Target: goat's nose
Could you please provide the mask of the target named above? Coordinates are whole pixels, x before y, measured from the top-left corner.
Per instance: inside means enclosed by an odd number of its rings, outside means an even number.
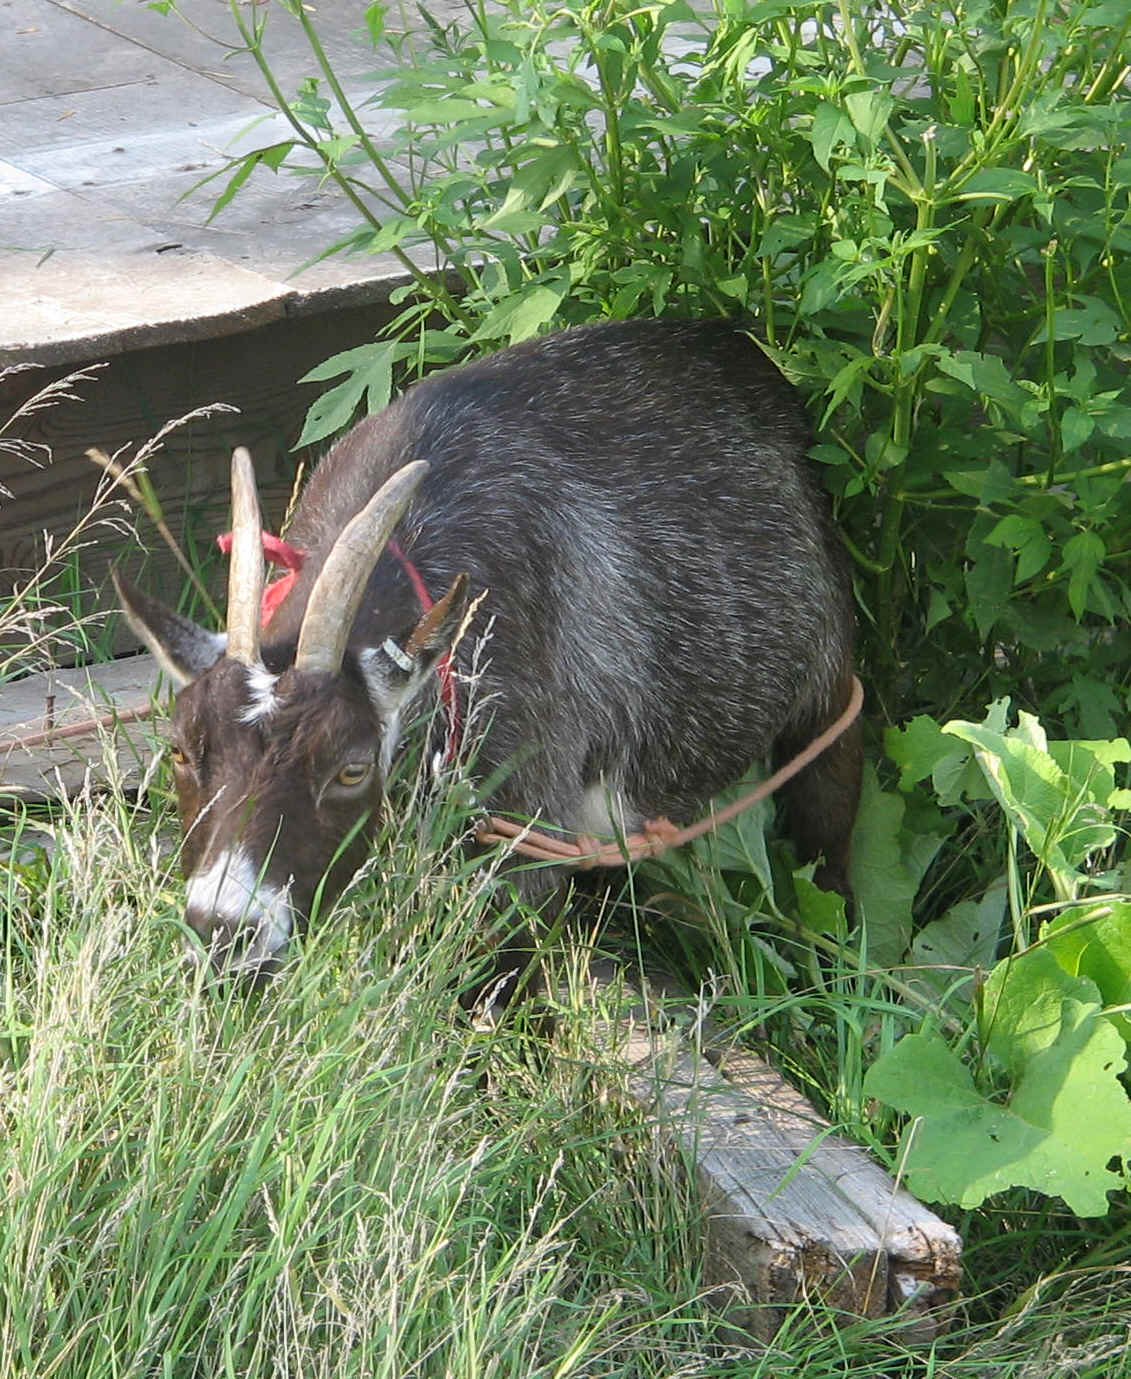
[[[191,940],[186,941],[186,956],[191,963],[201,962],[201,946],[213,967],[219,970],[238,965],[250,946],[254,933],[253,927],[238,922],[234,923],[227,917],[206,909],[190,908],[185,911],[185,922],[199,940],[199,945]]]
[[[295,926],[295,914],[290,897],[290,886],[279,887],[266,881],[246,857],[237,852],[219,857],[189,878],[186,894],[185,921],[200,940],[217,970],[261,975],[277,964]],[[191,960],[199,961],[199,951],[194,944]]]

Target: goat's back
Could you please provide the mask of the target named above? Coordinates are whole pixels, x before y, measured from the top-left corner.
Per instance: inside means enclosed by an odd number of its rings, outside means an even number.
[[[512,768],[494,801],[580,830],[593,825],[593,793],[607,792],[630,827],[650,815],[685,818],[781,738],[825,721],[839,704],[851,666],[852,614],[847,581],[824,498],[804,456],[808,441],[804,415],[792,390],[745,334],[726,324],[639,321],[580,328],[531,342],[421,381],[382,414],[362,422],[330,452],[309,482],[289,537],[310,551],[315,571],[343,525],[397,468],[417,458],[432,465],[399,528],[399,541],[436,595],[463,569],[487,597],[456,658],[466,669],[477,631],[494,619],[480,693],[491,695],[492,726],[479,760],[481,774],[507,762]],[[370,646],[397,632],[414,597],[402,566],[386,553],[374,573],[350,643]],[[285,638],[301,612],[301,591],[275,634]]]

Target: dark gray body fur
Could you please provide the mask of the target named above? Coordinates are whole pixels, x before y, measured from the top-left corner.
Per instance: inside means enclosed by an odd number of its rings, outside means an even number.
[[[466,671],[478,631],[494,620],[480,692],[492,696],[492,725],[477,762],[477,775],[510,765],[491,807],[540,816],[567,829],[591,831],[593,788],[622,801],[626,828],[658,815],[684,822],[760,757],[790,754],[823,727],[845,703],[852,666],[853,620],[849,585],[825,498],[809,466],[805,418],[792,390],[749,338],[728,325],[641,321],[587,327],[541,339],[427,379],[349,433],[317,468],[300,503],[287,539],[310,552],[303,574],[265,633],[263,660],[274,671],[289,663],[314,574],[344,524],[398,468],[416,458],[432,465],[396,535],[436,598],[462,570],[486,597],[455,658]],[[826,753],[793,790],[794,826],[803,855],[827,854],[835,882],[841,883],[858,788],[859,753],[854,741]],[[357,648],[404,636],[419,616],[420,606],[401,564],[386,551],[371,577],[349,644]]]

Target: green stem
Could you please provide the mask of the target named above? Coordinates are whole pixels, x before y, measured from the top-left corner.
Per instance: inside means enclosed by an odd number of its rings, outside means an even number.
[[[1051,487],[1055,479],[1058,465],[1061,458],[1061,434],[1057,404],[1055,377],[1055,329],[1056,299],[1054,291],[1054,271],[1057,243],[1054,238],[1048,244],[1044,251],[1045,335],[1045,381],[1049,451],[1049,463],[1044,486]]]
[[[606,64],[598,58],[597,66],[604,110],[606,155],[612,186],[614,204],[618,208],[624,208],[624,195],[625,185],[623,151],[620,133],[619,109],[609,81]]]
[[[854,563],[859,567],[869,573],[880,576],[885,573],[884,567],[877,561],[866,555],[852,540],[843,528],[838,533],[841,540]]]
[[[296,10],[304,35],[333,94],[362,148],[384,183],[403,209],[408,206],[408,199],[403,190],[357,117],[330,64],[304,4],[297,4]]]
[[[1122,459],[1110,461],[1102,464],[1091,466],[1074,471],[1060,473],[1059,478],[1061,483],[1069,483],[1081,478],[1096,477],[1131,470],[1131,456]],[[1015,483],[1046,486],[1046,480],[1044,476],[1032,474],[1028,475],[1015,476]]]
[[[984,228],[984,221],[979,224],[979,215],[989,218],[989,213],[984,209],[974,215],[974,228],[966,237],[932,321],[922,340],[929,344],[937,343],[945,327],[950,310],[965,278],[976,258],[978,241]]]
[[[327,173],[354,207],[363,220],[375,230],[380,230],[382,224],[354,189],[349,178],[343,175],[295,115],[284,96],[262,51],[263,21],[257,22],[254,34],[249,30],[236,0],[229,0],[234,21],[266,84],[277,107],[294,130],[302,144],[318,158]],[[473,324],[470,314],[462,308],[440,279],[428,275],[398,246],[390,251],[424,294],[439,304],[469,330]]]
[[[896,569],[905,505],[902,489],[907,464],[905,458],[887,475],[886,492],[880,532],[878,562],[881,568],[877,581],[877,618],[879,627],[881,655],[894,657],[894,644],[897,625]],[[905,303],[899,314],[897,329],[897,352],[902,354],[920,341],[919,326],[926,280],[929,244],[923,243],[913,250]],[[922,367],[896,386],[893,396],[892,443],[897,452],[905,456],[910,449],[915,409],[922,377]],[[925,180],[918,200],[916,230],[928,232],[934,225],[935,153],[933,137],[925,140]]]
[[[1113,40],[1110,52],[1083,98],[1085,104],[1089,104],[1110,92],[1125,82],[1129,70],[1127,66],[1113,76],[1113,64],[1122,58],[1123,45],[1131,24],[1131,14],[1125,20]]]
[[[1013,78],[1004,92],[1000,95],[979,149],[971,149],[954,169],[945,183],[941,200],[945,201],[956,196],[962,185],[982,167],[992,165],[998,146],[1018,118],[1022,91],[1039,62],[1039,48],[1043,38],[1044,23],[1048,0],[1039,0],[1029,40],[1018,64]]]

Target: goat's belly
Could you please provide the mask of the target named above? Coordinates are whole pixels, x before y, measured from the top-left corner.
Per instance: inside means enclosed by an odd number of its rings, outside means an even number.
[[[601,837],[613,837],[638,831],[645,820],[643,816],[627,802],[622,792],[606,782],[596,782],[585,789],[573,827],[576,833]]]

